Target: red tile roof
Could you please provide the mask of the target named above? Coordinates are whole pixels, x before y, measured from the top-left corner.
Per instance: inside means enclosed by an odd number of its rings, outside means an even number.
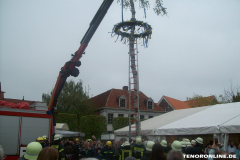
[[[29,103],[29,105],[33,104],[34,103],[38,101],[36,101],[22,100],[16,99],[4,98],[3,101],[11,102],[17,104],[18,103],[25,102]]]
[[[176,110],[181,109],[191,108],[188,104],[188,103],[175,99],[165,96],[164,95],[165,98]]]
[[[127,101],[126,100],[127,107],[128,109],[129,103],[129,95],[127,90],[117,89],[111,89],[107,91],[90,99],[94,107],[99,108],[103,107],[118,108],[122,108],[124,107],[119,107],[119,97],[123,95],[124,96],[126,97]],[[157,105],[157,103],[154,103],[154,109],[147,109],[147,99],[149,99],[144,93],[140,92],[139,95],[139,100],[140,110],[157,111],[164,111],[162,108]],[[133,107],[133,104],[130,106]],[[132,90],[132,94],[133,96],[133,92]]]
[[[212,100],[213,100],[215,96],[204,97],[204,99],[199,100],[201,101],[197,100],[194,100],[182,101],[172,98],[166,96],[162,96],[177,110],[179,109],[183,109],[192,108],[194,106],[205,106],[209,105]],[[197,104],[202,104],[200,105]]]

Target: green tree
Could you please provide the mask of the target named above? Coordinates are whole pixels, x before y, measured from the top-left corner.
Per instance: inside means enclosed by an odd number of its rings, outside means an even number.
[[[240,87],[238,85],[234,85],[234,87],[231,80],[230,82],[230,86],[226,89],[224,89],[224,93],[223,95],[219,95],[218,98],[220,103],[229,103],[236,102],[240,102]]]
[[[60,113],[76,114],[77,116],[77,130],[81,129],[80,128],[81,118],[82,116],[91,115],[93,114],[95,109],[94,108],[90,102],[89,99],[89,92],[83,90],[82,83],[81,79],[80,81],[76,83],[72,80],[68,80],[64,85],[60,94],[58,98],[58,102],[56,106],[57,107],[57,111]],[[52,90],[51,94],[47,94],[43,93],[42,96],[42,101],[48,104],[49,104],[50,99],[53,91]]]
[[[93,134],[96,138],[100,138],[101,136],[101,134],[103,134],[107,132],[107,120],[105,116],[91,115],[87,116],[82,116],[81,119],[81,130],[84,134],[85,132],[85,138],[91,138]]]
[[[198,94],[196,94],[194,93],[193,97],[189,97],[185,98],[188,100],[184,102],[188,103],[191,107],[198,107],[212,105],[217,104],[219,103],[216,98],[213,99],[209,97],[204,97]]]

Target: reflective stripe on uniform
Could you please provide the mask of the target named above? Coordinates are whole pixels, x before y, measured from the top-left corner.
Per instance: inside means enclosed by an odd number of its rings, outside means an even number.
[[[59,153],[65,150],[64,149],[63,147],[60,151],[59,149]]]
[[[54,148],[58,150],[59,146],[57,145],[52,145],[51,148]]]
[[[129,157],[133,156],[132,155],[132,151],[130,150],[122,150],[122,158],[121,156],[122,160],[124,160],[124,153],[129,153]]]
[[[140,153],[141,151],[141,157],[143,157],[143,155],[144,149],[139,147],[134,147],[134,151],[136,154],[136,152]]]

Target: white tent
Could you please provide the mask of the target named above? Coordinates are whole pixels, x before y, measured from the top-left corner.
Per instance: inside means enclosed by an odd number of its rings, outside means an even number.
[[[69,131],[69,128],[67,123],[56,123],[56,125],[55,129],[58,130],[64,130]]]
[[[208,106],[206,107],[198,107],[189,109],[175,110],[147,120],[141,122],[141,135],[147,136],[149,139],[154,140],[156,139],[155,129],[160,127],[176,121],[183,118],[187,117],[187,116],[195,113],[206,109],[212,106]],[[129,134],[129,126],[122,128],[115,131],[114,133],[116,137],[125,137],[127,138]],[[131,128],[134,129],[136,128]],[[134,126],[133,124],[132,126]]]
[[[147,136],[150,140],[161,139],[165,139],[164,137],[167,135],[184,135],[209,134],[232,133],[240,133],[240,101],[235,103],[221,104],[209,106],[192,108],[189,109],[175,110],[141,122],[141,135]],[[116,139],[119,137],[128,137],[129,133],[129,126],[117,130],[114,132]]]
[[[184,118],[179,120],[157,128],[156,129],[155,135],[184,135],[205,134],[212,134],[233,133],[240,133],[240,102],[236,102],[238,103],[219,104],[208,107],[199,107],[202,108],[207,108],[203,110],[192,114]]]
[[[69,131],[59,130],[54,131],[57,133],[55,134],[59,134],[63,136],[64,137],[85,137],[85,133],[75,132]]]

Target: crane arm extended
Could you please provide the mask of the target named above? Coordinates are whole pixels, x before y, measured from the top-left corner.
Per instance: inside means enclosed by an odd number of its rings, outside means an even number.
[[[77,77],[79,73],[79,70],[75,67],[77,66],[78,67],[82,64],[79,60],[84,52],[88,44],[98,27],[102,20],[106,14],[113,1],[114,0],[104,0],[94,17],[90,24],[90,25],[87,31],[81,41],[81,44],[78,50],[71,56],[73,56],[70,61],[66,62],[64,66],[62,67],[58,77],[53,91],[51,97],[48,107],[48,110],[51,111],[52,116],[53,116],[51,124],[51,133],[53,134],[55,133],[54,126],[56,126],[55,115],[55,111],[54,107],[56,107],[58,97],[67,79],[70,75]]]

